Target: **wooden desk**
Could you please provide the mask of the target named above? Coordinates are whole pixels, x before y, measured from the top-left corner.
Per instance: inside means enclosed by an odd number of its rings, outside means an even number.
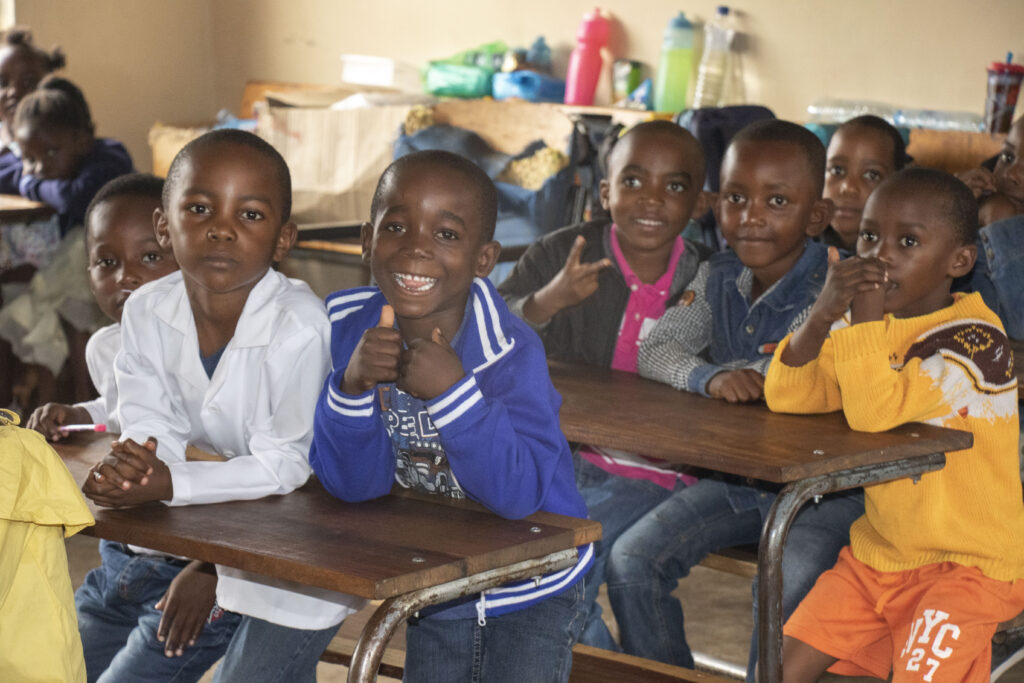
[[[0,194],[0,223],[9,223],[26,222],[45,219],[54,214],[54,209],[47,204],[35,201],[16,195]]]
[[[84,532],[105,539],[138,545],[372,599],[385,599],[359,637],[348,681],[373,681],[384,649],[396,627],[418,609],[502,584],[570,566],[576,561],[576,547],[600,538],[600,525],[595,522],[541,512],[523,520],[505,520],[471,503],[456,503],[436,497],[398,494],[359,504],[346,504],[327,493],[318,482],[313,481],[294,493],[252,501],[178,507],[150,504],[120,511],[91,506],[97,524]],[[80,435],[55,446],[77,482],[83,482],[89,468],[109,451],[110,435]]]
[[[806,501],[831,492],[922,474],[945,466],[945,453],[971,447],[973,434],[921,424],[909,424],[881,434],[852,431],[840,413],[802,416],[771,413],[763,404],[733,405],[685,392],[624,372],[554,362],[550,364],[551,377],[563,398],[560,419],[568,440],[637,452],[675,462],[786,485],[777,497],[765,523],[759,550],[759,681],[781,681],[781,553],[791,521]]]

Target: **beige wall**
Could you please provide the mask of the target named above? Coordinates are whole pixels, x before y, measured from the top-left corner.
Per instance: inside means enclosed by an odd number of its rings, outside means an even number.
[[[172,122],[207,120],[216,113],[214,92],[213,35],[208,0],[17,0],[15,4],[15,22],[32,28],[37,44],[47,48],[59,43],[67,53],[68,67],[63,73],[81,86],[90,105],[99,135],[117,138],[126,144],[138,169],[150,171],[151,160],[147,139],[148,128],[157,120]]]
[[[69,76],[82,82],[103,132],[126,140],[140,167],[149,164],[144,132],[153,121],[192,121],[211,118],[220,107],[235,108],[247,78],[332,83],[339,77],[341,53],[385,55],[418,65],[494,38],[525,45],[542,32],[556,51],[556,63],[563,69],[581,16],[595,5],[591,0],[521,0],[512,4],[475,0],[357,0],[16,0],[16,20],[32,26],[42,44],[63,43],[69,55]],[[749,100],[766,103],[782,117],[802,119],[808,102],[823,96],[875,99],[914,107],[981,111],[985,93],[984,65],[1012,50],[1024,58],[1024,0],[743,0],[736,4],[750,41],[745,63]],[[679,8],[701,20],[713,13],[714,2],[683,0],[605,0],[600,4],[619,21],[614,43],[617,54],[656,64],[664,24]]]

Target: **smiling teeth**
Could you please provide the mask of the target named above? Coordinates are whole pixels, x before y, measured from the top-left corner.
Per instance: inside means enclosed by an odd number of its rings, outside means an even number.
[[[636,219],[636,222],[642,225],[653,226],[659,226],[663,224],[663,221],[652,219],[639,218],[641,219]]]
[[[395,273],[394,277],[397,283],[403,288],[411,291],[422,292],[431,289],[436,283],[438,279],[430,277],[400,273]]]

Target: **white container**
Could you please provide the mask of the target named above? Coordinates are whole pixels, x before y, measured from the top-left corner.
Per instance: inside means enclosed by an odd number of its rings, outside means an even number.
[[[722,106],[723,88],[732,61],[735,57],[732,53],[732,47],[735,31],[729,24],[729,8],[725,6],[718,6],[716,16],[706,23],[704,30],[705,40],[696,83],[693,108]]]
[[[344,83],[418,93],[423,91],[419,70],[412,66],[386,57],[355,55],[341,55],[342,73],[341,79]]]

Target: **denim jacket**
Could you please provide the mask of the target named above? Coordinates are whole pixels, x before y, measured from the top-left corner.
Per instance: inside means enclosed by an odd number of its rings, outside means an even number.
[[[742,368],[751,368],[765,374],[777,343],[802,323],[821,290],[827,273],[827,246],[807,239],[803,253],[793,268],[754,302],[750,302],[753,274],[732,251],[716,254],[702,265],[692,284],[695,296],[691,305],[679,305],[669,308],[641,347],[639,359],[640,375],[670,384],[679,389],[707,395],[707,385],[711,378],[720,372]]]
[[[1013,339],[1024,339],[1024,214],[990,224],[980,230],[978,240],[978,257],[971,277],[970,288],[980,293],[986,304],[1002,319],[1007,335]]]

